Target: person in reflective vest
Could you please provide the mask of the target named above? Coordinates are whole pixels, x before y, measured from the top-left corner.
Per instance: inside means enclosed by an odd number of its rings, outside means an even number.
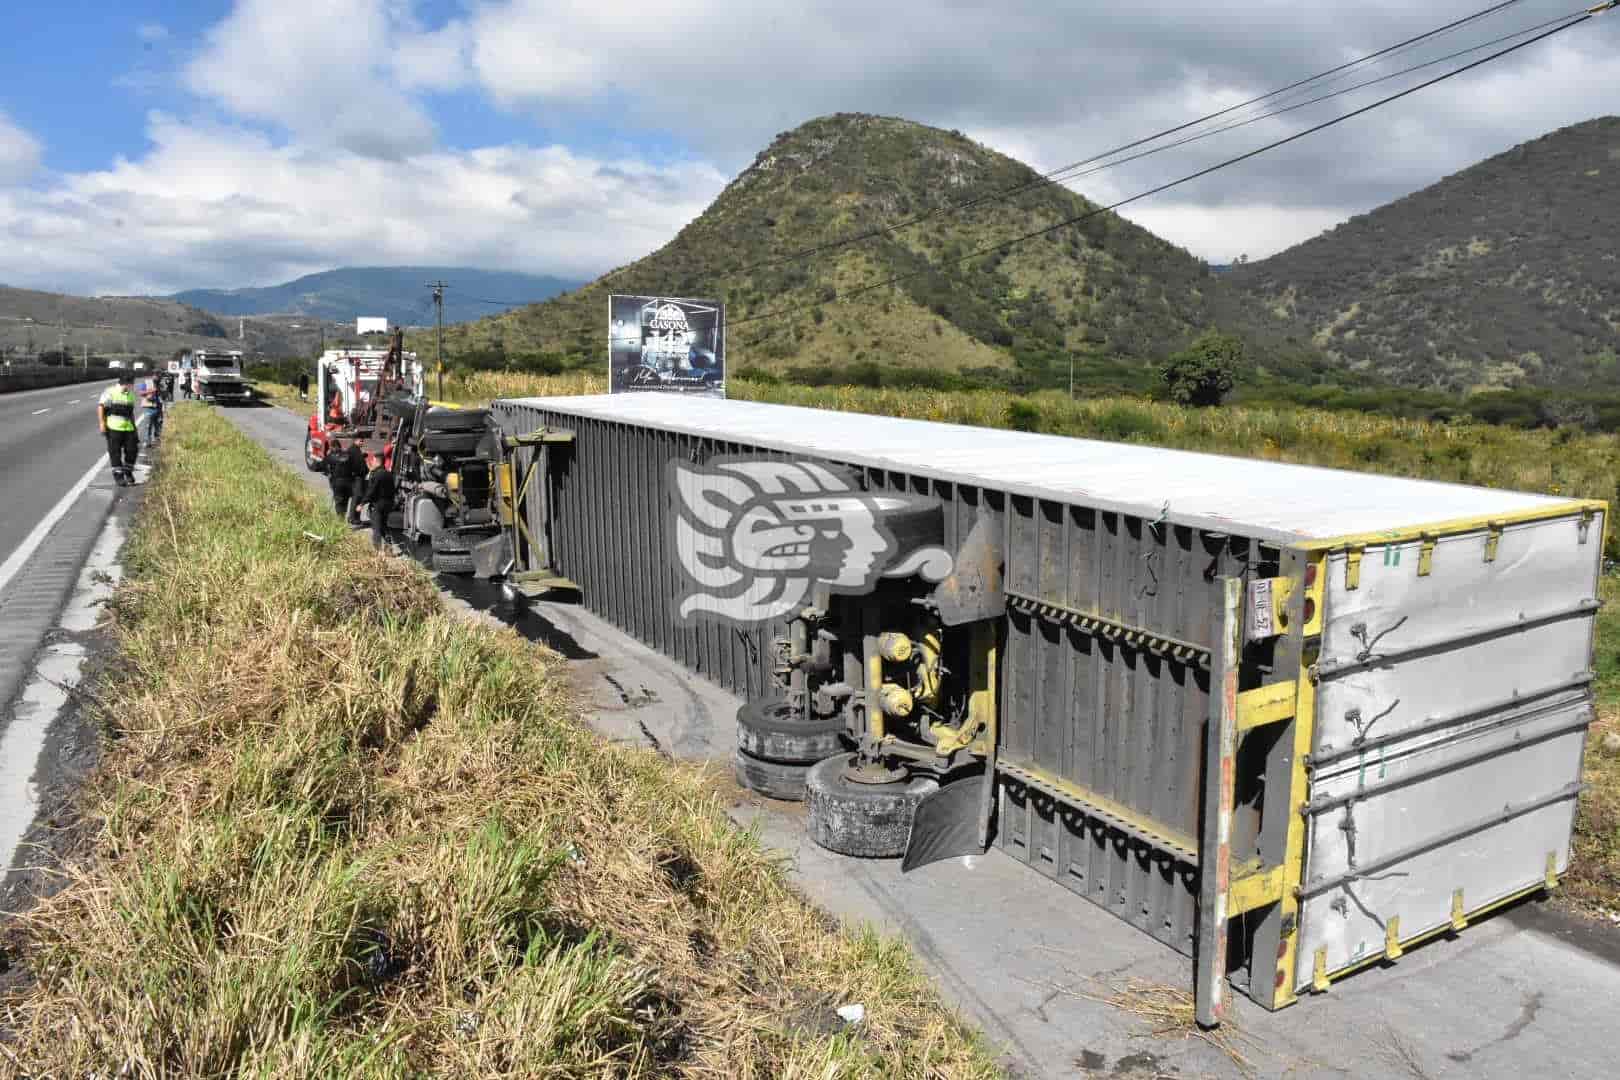
[[[104,391],[98,403],[98,426],[105,438],[110,462],[116,483],[121,487],[134,484],[133,468],[138,456],[139,444],[135,421],[136,397],[133,387],[134,377],[132,372],[124,371],[118,374],[118,383]]]

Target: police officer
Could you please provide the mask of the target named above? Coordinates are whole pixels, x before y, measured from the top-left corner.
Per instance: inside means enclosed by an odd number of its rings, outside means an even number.
[[[368,473],[367,455],[359,439],[354,439],[349,444],[345,455],[336,462],[334,467],[346,470],[349,481],[353,489],[353,500],[348,511],[347,522],[352,527],[361,525],[358,513],[358,504]]]
[[[139,444],[135,421],[136,397],[133,389],[134,377],[132,371],[119,371],[117,384],[104,390],[98,404],[98,426],[105,438],[115,481],[120,487],[134,484],[133,470],[138,454]]]
[[[334,438],[329,445],[325,459],[325,465],[335,513],[347,521],[352,521],[351,503],[356,497],[355,480],[348,466],[348,458],[341,440]]]
[[[375,548],[382,549],[387,535],[387,519],[393,508],[395,496],[395,484],[391,473],[384,469],[381,455],[367,454],[367,461],[371,468],[364,482],[364,486],[357,504],[367,506],[373,544]]]

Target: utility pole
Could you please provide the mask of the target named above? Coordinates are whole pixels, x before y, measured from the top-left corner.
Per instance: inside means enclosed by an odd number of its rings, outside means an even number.
[[[436,314],[436,344],[437,382],[438,386],[437,395],[440,400],[444,398],[443,383],[444,374],[443,357],[443,290],[448,286],[442,280],[427,285],[433,292],[433,298]]]

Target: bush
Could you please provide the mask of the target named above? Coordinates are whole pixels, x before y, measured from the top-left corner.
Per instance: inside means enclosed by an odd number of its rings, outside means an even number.
[[[1245,363],[1245,347],[1240,339],[1211,330],[1199,336],[1187,349],[1172,356],[1160,373],[1173,401],[1185,405],[1210,406],[1219,405],[1234,385],[1234,374]]]

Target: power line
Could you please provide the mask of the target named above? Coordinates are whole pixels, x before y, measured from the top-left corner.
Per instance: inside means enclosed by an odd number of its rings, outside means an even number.
[[[1253,98],[1053,170],[1009,188],[953,203],[942,204],[910,218],[812,246],[733,270],[734,275],[782,264],[893,233],[947,213],[957,213],[989,202],[1005,200],[1029,190],[1056,182],[1053,177],[1164,138],[1400,51],[1427,40],[1448,34],[1468,24],[1497,13],[1517,4],[1520,0],[1503,1],[1429,31]]]
[[[948,261],[955,265],[1007,249],[1201,178],[1269,151],[1349,120],[1524,48],[1590,20],[1597,12],[1614,7],[1620,0],[1609,1],[1533,37],[1339,116],[1179,178],[1156,186],[1126,198],[995,244],[985,246]],[[761,313],[730,321],[733,327],[770,318],[778,318],[834,302],[839,302],[933,272],[936,268],[931,266],[844,291],[815,302]]]
[[[1124,157],[1109,161],[1070,175],[1047,174],[1054,183],[1067,183],[1168,150],[1173,149],[1261,121],[1342,96],[1465,56],[1538,31],[1581,15],[1583,8],[1568,13],[1470,47],[1460,50],[1331,92],[1268,111]]]

